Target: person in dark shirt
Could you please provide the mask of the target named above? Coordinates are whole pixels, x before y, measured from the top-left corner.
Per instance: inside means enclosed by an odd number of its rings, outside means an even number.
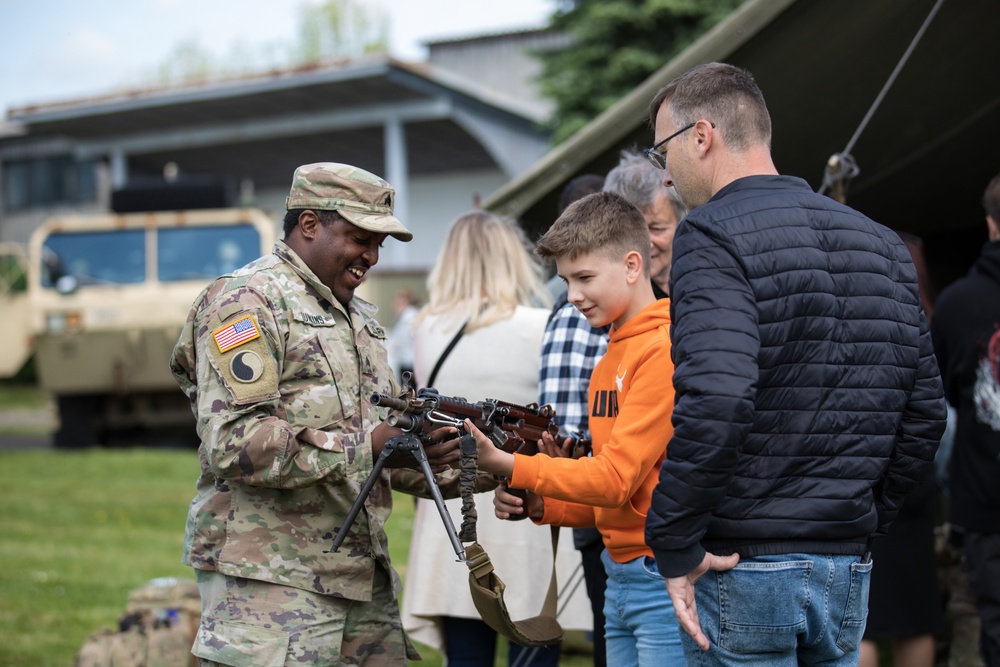
[[[968,274],[945,288],[937,300],[932,332],[935,350],[942,373],[946,398],[956,411],[957,420],[949,474],[951,527],[961,534],[963,554],[971,591],[981,620],[981,653],[987,667],[1000,666],[1000,178],[1000,173],[991,180],[984,193],[988,239]]]

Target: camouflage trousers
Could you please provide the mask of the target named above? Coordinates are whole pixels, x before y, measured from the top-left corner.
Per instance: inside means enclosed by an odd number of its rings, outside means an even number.
[[[272,667],[362,665],[374,667],[407,665],[407,659],[421,659],[402,629],[397,601],[392,594],[390,578],[381,567],[376,567],[372,602],[360,602],[319,595],[300,589],[249,579],[226,576],[215,572],[196,571],[202,603],[202,619],[192,653],[199,658],[199,667]]]

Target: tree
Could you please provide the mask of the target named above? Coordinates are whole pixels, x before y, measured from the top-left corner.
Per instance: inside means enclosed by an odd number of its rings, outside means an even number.
[[[228,55],[220,57],[213,54],[196,39],[181,41],[159,67],[156,77],[161,83],[189,82],[243,74],[268,69],[300,66],[337,58],[351,58],[367,53],[388,51],[388,19],[379,8],[365,6],[362,0],[326,0],[320,4],[299,4],[299,40],[290,44],[268,43],[253,47],[239,42]]]
[[[176,45],[169,56],[158,68],[157,78],[162,82],[188,82],[205,79],[213,75],[218,66],[214,64],[212,54],[201,45],[197,39],[186,39]]]
[[[562,49],[537,53],[543,64],[539,81],[542,93],[555,102],[556,108],[552,117],[553,143],[560,143],[617,101],[742,3],[745,0],[557,0],[557,8],[551,19],[551,27],[570,34],[571,43]]]
[[[385,15],[377,8],[364,6],[355,0],[326,0],[322,5],[304,5],[300,7],[300,42],[296,46],[293,56],[297,63],[316,62],[332,58],[352,57],[371,52],[386,52],[388,48],[388,25]]]

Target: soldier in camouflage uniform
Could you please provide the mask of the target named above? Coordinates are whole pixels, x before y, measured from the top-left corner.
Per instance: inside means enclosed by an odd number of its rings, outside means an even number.
[[[387,235],[407,242],[413,235],[393,216],[393,191],[389,184],[368,172],[342,164],[318,163],[297,168],[286,204],[285,237],[269,255],[215,281],[196,299],[171,358],[171,370],[190,399],[199,424],[201,473],[185,530],[184,562],[195,567],[202,599],[202,620],[192,652],[206,665],[398,665],[419,657],[402,630],[398,610],[399,578],[390,565],[384,525],[391,510],[390,484],[421,495],[427,489],[421,473],[399,468],[416,464],[412,456],[399,452],[392,456],[337,554],[327,550],[387,440],[401,432],[385,423],[386,411],[370,403],[373,392],[397,393],[385,347],[385,332],[374,319],[375,307],[354,296]],[[453,429],[439,429],[425,449],[436,474],[460,458]]]

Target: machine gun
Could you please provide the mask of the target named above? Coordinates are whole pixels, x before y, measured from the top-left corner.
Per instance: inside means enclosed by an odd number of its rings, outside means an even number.
[[[554,437],[558,437],[558,428],[554,421],[555,411],[550,405],[539,406],[533,403],[526,406],[490,399],[472,403],[463,398],[442,396],[434,388],[426,388],[418,391],[414,398],[398,398],[377,394],[372,397],[373,404],[388,407],[396,412],[386,420],[391,425],[406,430],[423,423],[455,426],[464,430],[464,420],[469,419],[500,449],[506,452],[533,455],[537,453],[537,442],[546,431]]]
[[[489,398],[472,404],[463,398],[442,396],[433,387],[419,390],[415,398],[395,398],[379,394],[373,395],[373,403],[385,406],[397,411],[386,420],[390,425],[406,429],[422,423],[429,423],[435,425],[452,425],[464,432],[464,419],[469,418],[476,427],[489,437],[496,447],[508,453],[516,453],[532,456],[538,453],[537,443],[545,431],[558,441],[559,431],[555,421],[556,412],[551,405],[538,406],[534,403],[524,406]],[[592,443],[577,433],[570,435],[572,442],[570,452],[572,459],[589,455]],[[518,489],[508,489],[514,495],[526,500],[526,492]],[[508,520],[517,521],[527,518],[527,513],[513,516]]]
[[[377,393],[371,399],[374,405],[387,407],[394,411],[386,420],[389,425],[401,429],[403,433],[388,440],[343,523],[334,538],[331,551],[337,551],[390,456],[397,450],[410,452],[416,459],[430,488],[431,494],[449,534],[454,550],[461,561],[467,560],[453,522],[444,504],[443,498],[431,471],[420,437],[425,430],[445,426],[453,426],[465,434],[465,419],[469,419],[499,448],[506,452],[533,455],[538,452],[537,442],[546,432],[557,439],[558,428],[554,420],[555,410],[549,405],[539,406],[535,403],[525,406],[489,399],[470,404],[465,398],[442,396],[434,388],[424,388],[409,397],[394,397]],[[574,441],[573,457],[586,455],[590,442],[576,437]],[[463,457],[466,447],[475,453],[475,442],[467,432],[463,437]]]

